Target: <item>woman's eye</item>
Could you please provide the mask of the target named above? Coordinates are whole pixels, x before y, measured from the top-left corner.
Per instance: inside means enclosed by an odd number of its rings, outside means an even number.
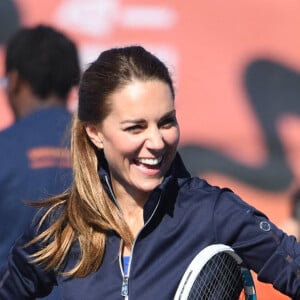
[[[164,120],[160,123],[160,127],[167,128],[171,127],[177,124],[177,121],[175,117],[172,117],[168,118]]]
[[[134,132],[132,133],[137,132],[143,129],[142,128],[140,125],[134,125],[126,128],[125,127],[125,131],[130,132]]]

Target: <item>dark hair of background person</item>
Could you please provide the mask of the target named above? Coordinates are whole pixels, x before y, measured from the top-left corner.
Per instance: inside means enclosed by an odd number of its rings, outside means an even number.
[[[72,86],[77,85],[80,78],[80,66],[77,51],[73,42],[67,38],[61,33],[48,26],[43,25],[39,25],[35,28],[25,28],[21,29],[9,40],[7,45],[5,65],[6,73],[16,71],[21,79],[28,82],[34,94],[42,100],[50,96],[58,96],[64,104],[67,100],[67,96]],[[63,69],[61,65],[62,60],[64,62]]]

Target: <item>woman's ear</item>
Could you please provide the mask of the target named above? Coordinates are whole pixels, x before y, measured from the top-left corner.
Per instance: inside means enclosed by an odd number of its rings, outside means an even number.
[[[103,149],[103,144],[102,135],[97,125],[89,124],[90,125],[86,125],[85,128],[87,134],[94,145],[99,149]]]

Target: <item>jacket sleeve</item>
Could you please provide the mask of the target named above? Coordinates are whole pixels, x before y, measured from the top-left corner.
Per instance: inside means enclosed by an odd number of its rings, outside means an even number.
[[[41,297],[47,296],[51,291],[54,285],[56,285],[56,277],[54,272],[47,272],[39,265],[32,263],[30,259],[30,254],[34,253],[38,249],[37,245],[26,247],[23,246],[32,239],[36,233],[35,224],[32,224],[26,231],[23,236],[18,239],[11,251],[6,265],[1,267],[0,282],[0,300],[32,300]]]
[[[240,255],[246,265],[258,274],[258,280],[273,284],[274,288],[294,299],[300,299],[300,245],[293,236],[289,236],[273,224],[264,214],[253,207],[247,204],[231,191],[227,190],[223,190],[215,204],[214,215],[214,228],[216,237],[219,242],[227,244],[234,248],[236,252]]]

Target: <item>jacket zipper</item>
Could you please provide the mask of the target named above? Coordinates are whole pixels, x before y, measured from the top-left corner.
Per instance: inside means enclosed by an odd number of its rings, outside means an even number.
[[[122,279],[121,296],[124,297],[124,300],[128,300],[128,288],[129,272],[131,260],[131,255],[128,267],[128,275],[125,275],[124,272],[122,264],[122,256],[120,253],[119,258],[119,266],[121,271]],[[114,194],[112,189],[107,175],[105,176],[105,180],[115,204],[118,208],[120,211],[120,208],[117,200]],[[122,249],[122,244],[120,248]]]
[[[124,298],[124,300],[129,300],[129,281],[131,265],[133,254],[134,248],[139,235],[143,229],[151,220],[156,211],[161,199],[161,194],[160,197],[155,208],[154,209],[151,215],[147,221],[144,225],[140,230],[137,235],[133,243],[131,252],[128,267],[128,271],[126,276],[124,273],[124,272],[122,264],[122,257],[121,253],[119,256],[119,264],[122,276],[122,281],[121,296],[125,297]]]
[[[121,292],[121,296],[126,297],[123,299],[128,299],[128,283],[129,277],[123,273],[122,287]]]
[[[129,261],[127,274],[125,276],[122,264],[122,256],[120,252],[119,259],[119,265],[122,277],[122,279],[121,296],[124,297],[124,300],[129,300],[129,278],[133,253],[134,247],[138,238],[138,237],[141,232],[147,225],[151,220],[156,211],[161,200],[161,193],[160,196],[156,206],[153,211],[151,215],[148,219],[147,221],[138,233],[133,243]],[[115,203],[120,210],[117,199],[116,199],[109,182],[108,177],[109,176],[105,176],[106,183],[109,189]]]

